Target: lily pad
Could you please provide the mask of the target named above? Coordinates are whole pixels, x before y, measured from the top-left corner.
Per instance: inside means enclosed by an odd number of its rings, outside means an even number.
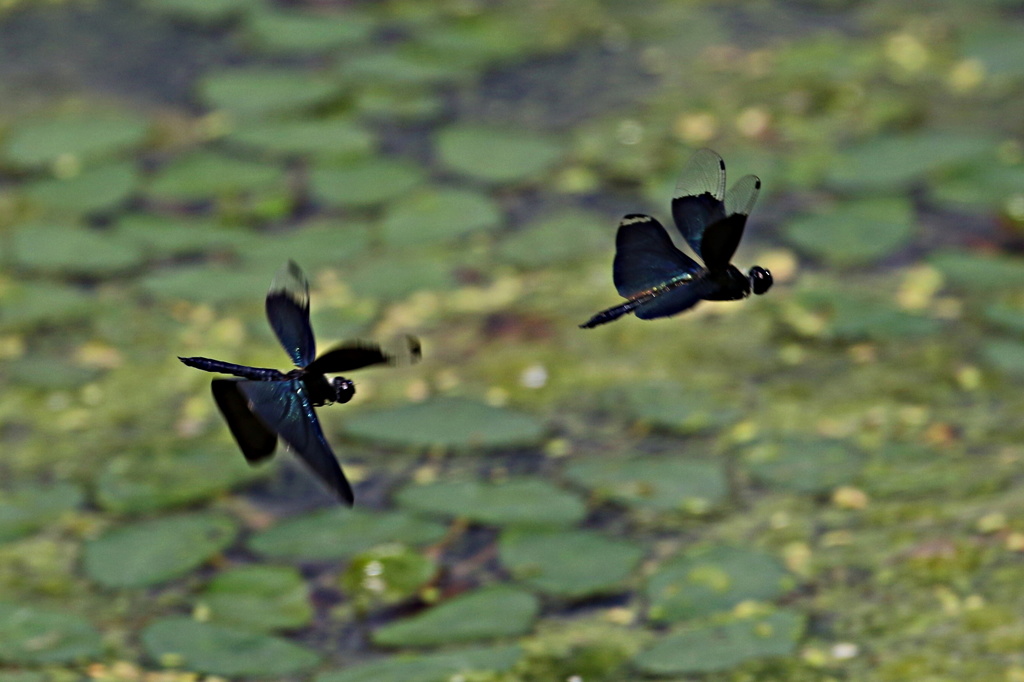
[[[689,460],[676,457],[668,458],[647,457],[631,459],[589,459],[573,463],[566,471],[567,478],[579,485],[588,488],[600,497],[615,500],[631,507],[662,512],[679,511],[702,513],[722,506],[726,502],[729,491],[728,482],[722,464],[710,461]]]
[[[494,407],[467,399],[441,397],[419,403],[360,413],[346,420],[345,432],[353,438],[362,439],[396,447],[437,447],[453,449],[515,447],[537,445],[543,437],[545,429],[543,422],[531,415],[505,408]]]
[[[224,515],[209,513],[197,513],[149,520],[115,528],[86,544],[84,558],[85,571],[90,578],[107,587],[140,587],[162,583],[189,572],[226,548],[234,539],[237,529],[233,520]]]
[[[595,594],[608,593],[622,588],[622,583],[634,570],[643,556],[643,549],[626,541],[612,539],[591,531],[555,531],[547,532],[513,530],[503,531],[499,545],[501,562],[510,570],[514,578],[545,593],[572,599],[576,599]]]
[[[360,161],[344,166],[317,166],[310,171],[311,190],[315,197],[331,206],[350,208],[365,208],[388,202],[405,195],[426,180],[426,174],[420,167],[408,161],[384,158],[373,158]]]
[[[222,267],[196,266],[157,271],[141,280],[141,286],[147,293],[160,298],[184,300],[194,302],[214,304],[242,300],[250,300],[266,289],[267,284],[266,271],[239,270]]]
[[[431,88],[420,86],[383,86],[379,85],[362,87],[355,93],[354,110],[365,118],[378,119],[391,122],[412,123],[421,123],[441,118],[445,112],[445,100],[438,92]]]
[[[138,245],[109,230],[101,230],[66,224],[33,223],[20,225],[13,233],[11,253],[15,262],[23,267],[55,274],[74,274],[99,276],[110,275],[141,265],[145,258]]]
[[[319,53],[367,42],[371,38],[376,25],[372,17],[347,5],[342,11],[290,11],[261,8],[248,14],[246,25],[247,36],[257,49],[270,53],[305,54]]]
[[[993,339],[984,343],[981,349],[981,354],[987,364],[1002,374],[1017,378],[1024,376],[1024,343],[1014,340]]]
[[[270,631],[278,629],[292,629],[306,626],[314,617],[306,583],[298,570],[292,567],[259,565],[240,567],[218,574],[210,583],[201,596],[201,603],[209,610],[210,618],[219,623],[238,626],[250,630]]]
[[[482,181],[495,184],[518,183],[530,180],[539,181],[541,176],[553,168],[564,154],[561,143],[549,136],[525,131],[478,126],[454,126],[441,131],[436,139],[437,151],[441,164],[454,172]]]
[[[936,179],[931,186],[931,194],[936,200],[958,207],[968,207],[989,211],[1004,211],[1007,203],[1024,192],[1024,164],[1010,165],[999,159],[984,159],[958,171]]]
[[[938,332],[942,326],[941,320],[898,309],[892,306],[891,297],[867,295],[858,292],[832,289],[802,291],[795,297],[795,301],[827,319],[829,325],[814,334],[823,337],[847,340],[873,339],[879,341],[931,335]]]
[[[668,381],[634,383],[614,393],[616,410],[623,410],[634,419],[658,428],[682,434],[691,434],[725,427],[737,419],[740,413],[736,408],[697,393],[678,382]]]
[[[14,165],[32,167],[51,165],[58,161],[70,159],[86,164],[113,157],[140,145],[146,139],[149,122],[144,118],[124,112],[80,112],[44,117],[29,117],[10,131],[0,149],[0,157]]]
[[[345,281],[359,297],[379,299],[389,301],[402,299],[417,291],[448,291],[458,287],[454,272],[457,266],[452,250],[431,252],[421,248],[405,253],[396,254],[385,259],[368,259],[345,271]]]
[[[43,180],[23,186],[22,191],[27,200],[47,215],[61,213],[76,215],[84,215],[115,208],[124,203],[135,190],[139,177],[133,163],[116,163],[88,168],[80,173],[67,178],[58,178]]]
[[[73,362],[66,354],[35,353],[17,359],[17,361],[9,364],[5,369],[6,377],[11,384],[45,390],[67,390],[80,387],[96,380],[103,371],[94,367],[84,367]]]
[[[434,646],[523,635],[529,631],[540,611],[540,602],[533,594],[507,586],[499,585],[464,594],[434,606],[415,616],[383,626],[372,633],[372,641],[380,646],[405,647]]]
[[[56,611],[8,603],[0,603],[0,662],[17,664],[40,664],[65,663],[92,658],[100,655],[102,648],[101,635],[88,621],[67,610]]]
[[[40,281],[13,286],[4,291],[3,307],[0,311],[0,319],[8,330],[27,329],[37,326],[62,324],[89,319],[97,304],[95,297],[76,287]]]
[[[0,542],[5,542],[29,534],[57,519],[62,515],[79,507],[84,502],[84,494],[78,486],[68,483],[58,483],[47,485],[21,485],[15,490],[0,493]]]
[[[975,157],[991,150],[995,145],[994,139],[986,135],[928,130],[897,136],[870,139],[845,151],[836,161],[827,179],[829,183],[848,190],[887,193],[901,193],[908,185],[930,173],[969,163]]]
[[[586,259],[596,253],[613,252],[615,220],[596,212],[580,209],[562,209],[542,216],[504,239],[497,249],[502,261],[512,263],[522,268],[540,269],[563,263]]]
[[[253,235],[246,230],[226,227],[213,220],[165,216],[148,214],[128,214],[120,218],[116,225],[116,233],[122,238],[140,245],[146,254],[154,256],[185,255],[220,250],[242,250],[252,243]]]
[[[202,151],[176,159],[162,168],[146,189],[147,194],[164,201],[194,202],[261,192],[283,185],[283,171],[271,165],[241,160],[214,153]]]
[[[327,218],[283,232],[262,236],[258,240],[250,239],[240,254],[251,269],[272,272],[280,265],[281,259],[285,256],[301,264],[307,272],[314,272],[321,268],[338,268],[343,280],[347,280],[349,270],[344,264],[348,262],[360,262],[370,246],[370,231],[368,225],[359,222]]]
[[[341,576],[341,585],[344,592],[357,608],[364,611],[382,605],[389,605],[410,599],[417,595],[438,573],[438,566],[435,560],[403,544],[390,543],[372,548],[356,555]]]
[[[428,654],[395,656],[365,664],[346,667],[342,670],[325,672],[314,678],[315,682],[448,682],[468,673],[478,671],[505,672],[511,669],[524,654],[518,644],[494,647],[478,647]]]
[[[702,625],[671,633],[634,659],[634,665],[644,673],[658,675],[700,674],[728,670],[748,661],[766,658],[789,656],[794,652],[805,627],[805,617],[793,612],[780,610],[764,615],[736,620],[720,625]]]
[[[824,494],[839,486],[854,483],[864,465],[864,457],[844,441],[812,438],[791,438],[772,445],[764,445],[753,449],[746,458],[747,468],[755,479],[774,489],[800,493]]]
[[[784,229],[786,237],[802,252],[836,266],[858,266],[871,264],[894,253],[908,244],[913,236],[913,218],[909,202],[904,199],[867,199],[840,203],[831,210],[799,218],[788,223]]]
[[[984,24],[976,28],[972,27],[966,32],[962,53],[965,58],[980,60],[987,75],[1005,78],[1017,78],[1024,77],[1024,46],[1019,39],[1016,25],[1012,22],[1000,22],[995,24]]]
[[[376,85],[381,83],[400,86],[407,85],[432,85],[441,83],[469,79],[474,73],[450,61],[439,58],[429,51],[397,48],[392,44],[387,50],[344,58],[338,70],[342,81],[355,85],[367,84]]]
[[[397,246],[417,246],[429,243],[451,241],[477,231],[492,230],[500,226],[502,218],[501,210],[496,203],[484,194],[468,190],[449,188],[432,188],[420,190],[390,205],[380,226],[385,243]]]
[[[233,453],[211,450],[201,450],[196,452],[151,454],[143,457],[137,453],[109,460],[96,480],[96,498],[101,507],[119,514],[147,512],[184,505],[221,494],[225,491],[259,477],[260,471],[247,466]]]
[[[646,588],[651,618],[658,621],[677,622],[730,610],[739,603],[746,601],[773,601],[794,587],[794,580],[777,558],[758,550],[725,546],[714,546],[703,550],[691,550],[679,558],[669,561],[650,577]]]
[[[428,544],[441,538],[445,532],[444,526],[431,521],[420,519],[401,511],[371,512],[358,508],[352,509],[332,509],[319,511],[287,520],[253,535],[248,544],[253,551],[274,558],[294,560],[334,560],[349,557],[375,546],[387,543]]]
[[[348,160],[368,157],[374,150],[375,144],[374,136],[367,130],[348,118],[332,118],[312,120],[291,120],[242,123],[227,136],[226,140],[237,145],[262,151],[279,157],[307,156],[327,160]]]
[[[278,637],[222,626],[198,622],[186,617],[172,617],[156,621],[142,631],[141,640],[148,654],[154,659],[169,661],[185,669],[215,675],[233,677],[280,678],[305,672],[317,666],[321,657],[314,652]]]
[[[1002,255],[988,255],[959,251],[944,251],[936,254],[929,258],[929,262],[942,272],[951,284],[969,291],[982,293],[1003,292],[1014,289],[1024,289],[1024,260]]]
[[[305,111],[335,98],[339,93],[339,85],[327,76],[305,70],[265,67],[243,67],[208,73],[199,82],[199,98],[209,108],[227,110],[240,118],[275,115]]]
[[[489,483],[474,481],[445,481],[422,485],[409,485],[399,491],[395,499],[399,505],[414,512],[442,516],[463,518],[480,523],[495,525],[550,526],[568,526],[581,521],[587,511],[584,503],[575,495],[543,480],[527,478],[521,478],[498,483]]]
[[[192,22],[202,25],[206,25],[223,22],[241,14],[252,7],[253,3],[249,0],[142,0],[147,7],[167,14],[175,18]]]
[[[1008,297],[997,301],[985,307],[983,313],[984,319],[1002,330],[1024,336],[1024,297]]]

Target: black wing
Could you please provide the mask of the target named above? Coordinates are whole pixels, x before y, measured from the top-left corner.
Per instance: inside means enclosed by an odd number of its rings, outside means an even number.
[[[708,226],[725,218],[727,213],[724,204],[726,177],[724,160],[711,149],[701,149],[690,158],[680,175],[671,204],[672,214],[677,227],[690,247],[707,263],[706,257],[702,252],[704,232]]]
[[[732,186],[726,196],[724,204],[726,216],[706,229],[701,240],[700,254],[709,269],[723,269],[728,266],[741,240],[747,219],[759,193],[761,184],[759,178],[751,174],[743,177]]]
[[[247,398],[250,409],[267,425],[274,429],[292,450],[349,506],[354,505],[354,493],[324,435],[313,407],[300,380],[292,379],[285,381],[238,381],[238,387]]]
[[[271,430],[250,410],[248,400],[239,389],[240,379],[213,379],[211,386],[214,399],[239,447],[249,464],[255,464],[272,456],[277,442],[277,434]]]
[[[306,367],[306,372],[316,374],[341,373],[369,366],[380,364],[394,365],[404,361],[411,364],[419,360],[422,354],[420,341],[414,336],[406,336],[406,347],[402,356],[384,351],[379,345],[357,341],[348,342],[338,345],[326,352]]]
[[[698,263],[675,247],[664,227],[650,215],[630,214],[623,218],[617,232],[615,257],[613,263],[613,280],[619,294],[626,298],[631,298],[656,286],[664,284],[676,278],[688,276],[696,277],[704,270]]]
[[[302,271],[294,261],[289,260],[279,271],[275,277],[266,298],[266,311],[269,322],[281,344],[297,367],[305,367],[315,359],[315,342],[309,319],[309,284]]]

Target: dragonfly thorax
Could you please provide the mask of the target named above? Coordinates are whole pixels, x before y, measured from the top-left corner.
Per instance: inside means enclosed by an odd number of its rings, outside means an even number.
[[[311,404],[317,407],[338,403],[347,403],[352,399],[355,393],[355,383],[345,377],[335,377],[329,381],[324,375],[306,374],[301,376],[302,383],[308,394]]]

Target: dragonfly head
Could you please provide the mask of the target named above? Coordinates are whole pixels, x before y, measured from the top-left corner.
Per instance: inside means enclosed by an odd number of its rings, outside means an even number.
[[[352,381],[343,377],[334,377],[331,382],[331,386],[334,392],[334,397],[333,402],[340,403],[346,403],[351,400],[355,393],[355,386]]]
[[[755,266],[750,269],[748,274],[751,290],[756,295],[764,294],[773,284],[773,278],[769,270],[759,266]]]

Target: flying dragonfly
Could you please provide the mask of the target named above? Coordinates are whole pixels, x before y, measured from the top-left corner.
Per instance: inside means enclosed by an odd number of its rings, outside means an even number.
[[[317,357],[314,337],[309,318],[309,284],[300,267],[289,260],[276,275],[266,297],[266,314],[275,334],[297,368],[285,373],[275,369],[246,366],[202,357],[178,357],[185,365],[206,371],[230,375],[240,378],[212,380],[213,397],[232,434],[249,464],[254,465],[272,456],[279,436],[348,507],[354,505],[354,493],[323,433],[314,408],[335,403],[348,403],[355,395],[355,384],[349,379],[338,376],[330,380],[325,376],[382,364],[395,365],[400,358],[385,352],[378,345],[355,341],[342,343]],[[422,356],[419,340],[406,336],[408,359],[414,363]]]
[[[628,300],[624,303],[597,313],[579,327],[591,328],[613,321],[630,312],[642,319],[653,319],[675,315],[694,306],[702,300],[723,301],[744,299],[751,294],[764,294],[774,282],[771,273],[763,267],[753,266],[746,275],[730,263],[741,239],[747,219],[760,191],[760,179],[752,175],[741,177],[726,194],[726,165],[717,153],[709,149],[701,149],[693,155],[682,171],[671,205],[673,219],[686,242],[703,262],[703,266],[676,248],[664,227],[653,217],[641,214],[626,215],[619,224],[616,240],[616,252],[613,263],[613,280],[619,294]]]

